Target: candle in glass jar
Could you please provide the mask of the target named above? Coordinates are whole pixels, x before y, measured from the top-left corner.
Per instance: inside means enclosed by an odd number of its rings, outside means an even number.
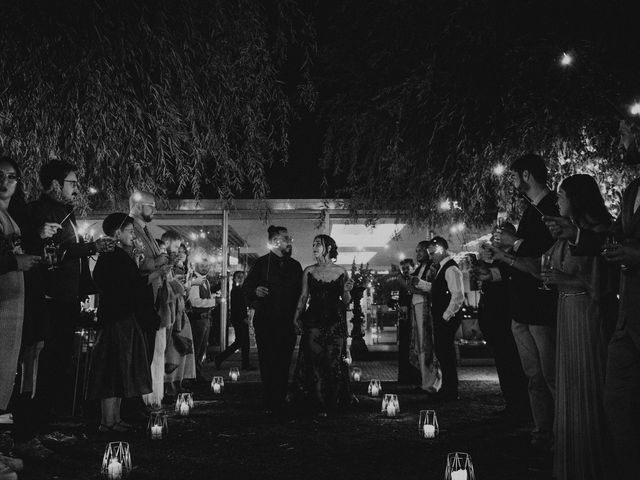
[[[451,480],[467,480],[468,478],[467,472],[468,471],[460,469],[462,470],[456,470],[451,472]]]
[[[182,402],[184,403],[181,403],[179,411],[180,415],[185,416],[187,416],[189,413],[189,406],[187,402]]]
[[[435,426],[433,425],[425,424],[423,427],[424,437],[427,438],[435,438]]]
[[[234,382],[238,380],[238,374],[236,372],[232,372],[234,373],[231,373],[230,377],[233,382],[234,380]]]
[[[371,388],[371,394],[373,397],[377,397],[379,394],[379,389],[377,385],[373,385]]]
[[[353,375],[353,379],[355,382],[359,382],[361,378],[361,374],[357,372],[356,371]]]
[[[386,413],[388,417],[395,417],[396,415],[396,410],[395,406],[390,403],[389,403],[388,407],[387,405]]]
[[[118,480],[122,478],[122,465],[116,458],[112,458],[108,466],[108,478],[111,480]]]
[[[151,438],[155,440],[157,439],[161,439],[162,437],[162,426],[160,425],[152,425],[151,428]]]
[[[219,394],[221,391],[220,384],[216,383],[213,386],[213,391],[215,394]]]

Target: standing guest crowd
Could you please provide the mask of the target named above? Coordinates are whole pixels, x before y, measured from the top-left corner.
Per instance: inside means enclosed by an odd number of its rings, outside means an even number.
[[[217,305],[210,280],[211,264],[204,250],[189,253],[176,232],[165,232],[158,241],[149,229],[157,209],[153,194],[135,191],[129,199],[129,213],[112,213],[103,222],[104,237],[88,242],[79,231],[73,211],[80,192],[76,166],[56,159],[44,165],[39,173],[43,195],[29,206],[25,201],[19,165],[9,157],[0,157],[0,411],[12,410],[15,453],[27,459],[44,459],[53,453],[41,442],[61,434],[40,435],[57,416],[68,412],[69,399],[73,396],[72,354],[81,301],[90,294],[98,293],[98,333],[89,368],[89,398],[100,402],[99,433],[132,431],[131,419],[147,418],[150,409],[175,400],[189,382],[203,383],[212,309]],[[532,424],[531,447],[554,455],[554,477],[561,480],[635,477],[634,456],[640,447],[640,178],[630,183],[624,195],[619,218],[612,219],[594,177],[577,174],[564,179],[555,193],[548,188],[548,169],[540,155],[526,154],[511,164],[512,185],[527,205],[516,225],[504,222],[494,227],[491,241],[483,245],[471,274],[481,283],[480,324],[493,353],[509,420]],[[292,257],[292,240],[286,227],[272,226],[268,228],[269,254],[257,259],[247,276],[236,271],[231,297],[231,320],[237,340],[213,359],[217,368],[239,348],[242,352],[242,368],[250,370],[248,310],[252,308],[265,410],[268,415],[285,416],[292,403],[321,417],[357,403],[349,382],[346,313],[355,281],[335,262],[339,247],[329,235],[317,235],[311,248],[316,262],[305,269]],[[459,400],[455,336],[460,326],[465,298],[463,275],[443,236],[418,243],[415,268],[412,260],[403,260],[399,306],[403,313],[399,327],[399,380],[435,403]],[[16,461],[0,456],[0,480],[15,478]],[[301,338],[293,379],[289,385],[289,372],[298,334]],[[92,276],[88,259],[98,254]]]

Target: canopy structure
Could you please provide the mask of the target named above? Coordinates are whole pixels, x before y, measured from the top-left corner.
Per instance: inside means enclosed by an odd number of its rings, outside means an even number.
[[[294,256],[304,267],[315,262],[310,251],[313,237],[321,233],[331,235],[336,241],[339,250],[338,263],[349,267],[354,261],[358,265],[368,263],[372,269],[381,271],[389,270],[403,259],[415,257],[416,243],[439,234],[448,240],[451,250],[455,252],[465,249],[465,245],[487,233],[488,228],[482,231],[463,228],[457,223],[433,228],[415,229],[409,225],[398,223],[384,212],[376,212],[376,226],[367,226],[365,218],[355,220],[343,200],[299,199],[235,200],[229,204],[216,200],[189,200],[168,201],[165,208],[157,212],[150,227],[157,239],[168,229],[177,231],[192,245],[202,246],[206,249],[222,247],[222,228],[223,212],[228,210],[229,220],[228,230],[230,255],[239,259],[241,265],[247,266],[253,258],[267,253],[267,229],[269,225],[279,225],[287,227],[294,241]],[[93,211],[80,223],[89,226],[111,212]],[[100,234],[99,222],[93,227]]]

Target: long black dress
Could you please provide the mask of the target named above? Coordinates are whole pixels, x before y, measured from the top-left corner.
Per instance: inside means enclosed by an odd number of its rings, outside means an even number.
[[[152,392],[152,385],[146,343],[140,324],[145,318],[145,309],[149,309],[149,302],[145,296],[149,292],[144,287],[146,282],[140,274],[134,261],[122,248],[116,248],[112,253],[101,253],[94,269],[94,279],[100,290],[100,302],[98,310],[98,323],[100,329],[92,356],[90,371],[90,385],[89,396],[93,399],[101,399],[115,397],[126,398],[140,396]]]
[[[349,381],[349,372],[347,364],[343,360],[347,334],[347,327],[342,296],[345,280],[344,274],[332,281],[321,281],[308,272],[307,278],[309,295],[309,305],[302,317],[302,334],[293,383],[294,398],[297,403],[308,404],[317,411],[322,412],[332,411],[351,402],[352,396]]]

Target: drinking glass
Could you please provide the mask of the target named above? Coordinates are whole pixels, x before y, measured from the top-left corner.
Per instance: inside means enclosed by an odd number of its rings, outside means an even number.
[[[541,274],[543,274],[548,271],[552,269],[551,264],[551,256],[548,254],[542,254],[541,259]],[[544,290],[548,291],[552,289],[543,281],[543,283],[541,287],[539,287],[540,290]]]

